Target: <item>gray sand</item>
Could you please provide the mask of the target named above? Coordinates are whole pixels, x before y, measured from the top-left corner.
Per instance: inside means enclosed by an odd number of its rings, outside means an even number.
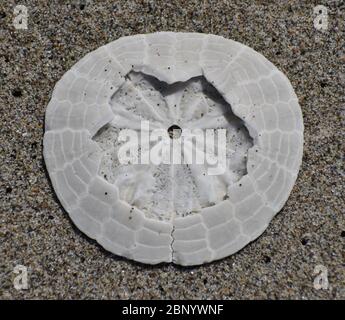
[[[77,5],[51,4],[64,1],[21,1],[29,10],[29,30],[15,30],[12,24],[14,0],[0,3],[0,105],[1,141],[0,164],[1,168],[0,191],[0,299],[42,298],[123,298],[144,299],[163,298],[240,299],[267,298],[310,299],[314,298],[345,299],[345,253],[344,180],[344,97],[345,75],[345,8],[344,1],[320,1],[329,8],[329,26],[327,32],[320,32],[313,27],[313,1],[208,1],[202,6],[200,1],[88,1],[85,6],[73,1]],[[58,202],[46,173],[42,156],[42,141],[45,109],[49,101],[54,85],[69,68],[87,53],[121,36],[167,30],[212,33],[242,42],[263,54],[288,76],[300,100],[305,122],[305,148],[303,162],[299,176],[288,202],[261,237],[233,256],[201,267],[185,268],[170,265],[148,266],[132,262],[109,253],[78,231]],[[29,268],[29,290],[17,291],[13,286],[13,269],[19,263]],[[318,263],[328,268],[329,289],[315,290],[313,270]]]

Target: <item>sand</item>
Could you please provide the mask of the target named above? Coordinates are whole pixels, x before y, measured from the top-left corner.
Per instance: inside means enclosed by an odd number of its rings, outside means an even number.
[[[112,1],[73,1],[74,5],[60,4],[64,1],[21,1],[28,9],[28,30],[16,30],[12,23],[15,0],[0,2],[0,120],[1,126],[0,173],[0,299],[106,299],[305,299],[345,299],[345,275],[344,156],[345,18],[345,6],[343,1],[329,1],[328,30],[321,33],[314,26],[313,5],[308,1],[204,1]],[[87,53],[122,36],[168,30],[212,33],[236,40],[249,46],[263,54],[288,76],[300,100],[305,123],[305,140],[303,164],[295,186],[285,206],[273,220],[262,236],[233,256],[200,267],[186,268],[169,265],[149,266],[133,262],[108,253],[95,242],[89,239],[75,227],[57,200],[46,172],[42,154],[42,139],[44,131],[44,116],[54,85],[69,68]],[[17,291],[13,285],[13,269],[18,264],[28,267],[29,289]],[[329,289],[317,290],[313,286],[315,265],[328,268]]]

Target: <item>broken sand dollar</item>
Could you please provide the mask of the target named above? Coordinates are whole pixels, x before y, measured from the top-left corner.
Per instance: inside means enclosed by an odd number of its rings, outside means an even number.
[[[303,120],[298,100],[288,79],[271,63],[260,54],[240,43],[217,36],[200,34],[163,32],[153,34],[124,37],[108,44],[88,54],[70,69],[57,84],[46,112],[46,131],[44,137],[44,158],[56,194],[73,221],[84,233],[115,254],[146,263],[172,262],[183,265],[197,265],[225,257],[234,253],[259,236],[286,201],[295,182],[302,159],[303,137]],[[222,132],[226,141],[213,149],[215,158],[219,163],[221,150],[225,160],[223,170],[211,173],[217,164],[208,162],[196,163],[191,155],[208,155],[193,138],[188,142],[187,131],[210,132],[203,142],[220,140]],[[180,163],[170,154],[173,160],[159,163],[145,162],[155,149],[161,148],[167,141],[180,148]],[[120,152],[128,142],[120,138],[124,132],[137,133],[138,154],[124,163]],[[151,139],[156,132],[166,133],[167,139]]]

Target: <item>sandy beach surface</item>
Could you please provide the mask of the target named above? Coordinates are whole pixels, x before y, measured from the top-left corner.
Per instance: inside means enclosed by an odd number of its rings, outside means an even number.
[[[314,25],[314,6],[320,3],[313,1],[228,1],[224,0],[190,1],[177,0],[165,1],[69,1],[19,1],[28,8],[28,30],[16,30],[13,24],[15,1],[0,1],[0,174],[0,299],[129,299],[345,299],[344,127],[345,107],[345,1],[318,1],[328,9],[328,30],[320,31]],[[44,132],[44,114],[55,84],[67,70],[87,53],[123,36],[157,31],[202,32],[220,35],[246,44],[264,55],[288,76],[299,99],[304,118],[305,138],[303,162],[296,184],[286,205],[272,221],[263,235],[233,256],[199,267],[185,268],[167,264],[150,267],[110,254],[76,228],[57,200],[46,171],[42,153],[42,140]],[[17,264],[28,267],[28,290],[16,290],[12,284],[16,275],[13,271]],[[327,288],[318,290],[314,287],[316,265],[325,266],[329,284]]]

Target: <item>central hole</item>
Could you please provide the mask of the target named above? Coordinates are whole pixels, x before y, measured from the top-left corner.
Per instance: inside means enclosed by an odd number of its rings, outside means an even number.
[[[177,125],[173,125],[171,126],[167,129],[167,133],[168,132],[170,138],[172,139],[176,139],[180,137],[182,132],[182,129]]]

